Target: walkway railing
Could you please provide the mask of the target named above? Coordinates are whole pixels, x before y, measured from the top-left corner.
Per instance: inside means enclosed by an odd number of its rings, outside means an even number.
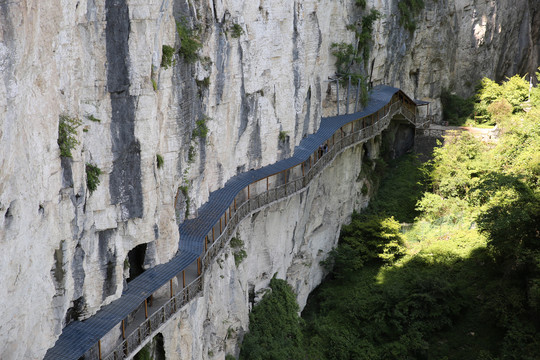
[[[392,118],[399,113],[411,123],[416,124],[416,116],[410,105],[414,103],[397,90],[389,101],[377,111],[346,123],[331,135],[303,161],[293,166],[252,182],[238,192],[227,208],[220,216],[216,216],[214,224],[209,232],[200,241],[204,241],[204,250],[194,263],[181,269],[157,290],[147,297],[139,307],[116,325],[84,354],[84,359],[116,360],[131,357],[147,342],[158,333],[162,326],[184,306],[202,292],[205,270],[225,247],[233,236],[240,221],[251,213],[306,189],[314,178],[344,150],[359,143],[364,142],[381,133],[389,124]],[[190,266],[196,267],[197,277],[186,287],[186,271]],[[153,310],[149,315],[148,306],[153,301],[158,302],[157,306],[150,306]],[[119,336],[117,345],[106,345],[102,350],[102,341],[106,344],[114,343]],[[132,328],[131,332],[127,335],[126,327]],[[144,308],[144,318],[141,317]],[[137,320],[137,313],[141,319]],[[108,355],[103,356],[102,352]]]

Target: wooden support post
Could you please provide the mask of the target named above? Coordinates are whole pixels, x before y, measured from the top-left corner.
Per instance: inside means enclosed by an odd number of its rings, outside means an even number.
[[[200,277],[201,274],[201,261],[200,257],[198,258],[197,259],[197,272]]]
[[[148,302],[146,298],[144,302],[145,308],[145,319],[148,319]]]
[[[216,228],[212,227],[212,238],[213,238],[212,242],[214,243],[215,241],[215,229]]]
[[[220,216],[219,223],[219,233],[221,236],[222,232],[222,219]]]
[[[236,202],[236,198],[235,196],[234,203],[234,210],[236,213],[237,209]]]
[[[170,298],[174,297],[173,296],[173,281],[171,277],[170,282]]]
[[[207,251],[208,247],[208,236],[206,236],[205,239],[205,253]]]
[[[248,184],[248,201],[250,198],[250,184]]]
[[[122,337],[124,341],[126,337],[125,334],[125,321],[123,318],[122,323]]]
[[[98,340],[98,352],[99,360],[102,360],[101,349],[101,340]]]
[[[186,286],[185,271],[185,270],[182,271],[183,283],[183,288],[187,287]]]
[[[312,164],[311,160],[311,156],[310,154],[309,161],[309,166],[311,170]]]
[[[267,191],[269,191],[269,177],[266,177],[266,183]]]

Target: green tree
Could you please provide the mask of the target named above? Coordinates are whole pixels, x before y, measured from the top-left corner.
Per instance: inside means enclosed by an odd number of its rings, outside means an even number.
[[[285,280],[281,280],[274,277],[270,282],[271,292],[265,295],[261,301],[254,308],[250,315],[250,328],[243,341],[239,359],[261,360],[296,359],[304,359],[303,345],[302,320],[298,315],[299,308],[292,289]]]
[[[403,239],[400,232],[400,224],[392,217],[380,217],[376,215],[365,215],[353,212],[351,223],[342,227],[339,246],[330,253],[328,264],[333,266],[333,272],[335,276],[340,277],[346,276],[351,272],[357,271],[367,264],[380,263],[393,263],[403,255]]]

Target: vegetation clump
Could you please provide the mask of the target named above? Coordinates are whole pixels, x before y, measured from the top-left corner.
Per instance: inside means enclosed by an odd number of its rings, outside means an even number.
[[[97,189],[97,187],[100,183],[99,175],[101,175],[102,171],[99,167],[96,166],[89,163],[87,163],[85,169],[86,169],[87,183],[87,187],[91,194],[92,193]]]
[[[350,224],[343,226],[339,244],[326,263],[334,263],[330,276],[310,298],[303,314],[305,325],[298,317],[293,328],[302,333],[289,338],[300,339],[293,356],[286,354],[280,358],[346,359],[540,359],[540,149],[540,92],[534,87],[525,106],[518,86],[509,86],[508,81],[499,88],[490,85],[493,96],[486,97],[481,88],[476,100],[497,103],[501,133],[497,144],[486,144],[468,134],[454,135],[434,151],[432,161],[416,169],[412,169],[414,161],[409,158],[390,163],[376,197],[362,214],[355,213]],[[267,317],[250,319],[250,329],[262,326],[258,334],[277,325],[283,327],[282,316],[278,319]],[[272,336],[260,341],[261,349],[250,343],[249,351],[255,353],[283,346],[281,338]],[[284,299],[274,304],[272,309],[290,305],[290,300]]]
[[[241,262],[247,257],[247,253],[244,248],[243,250],[244,244],[244,242],[243,242],[238,236],[234,237],[230,240],[230,245],[233,250],[233,254],[235,262],[235,265],[238,267]]]
[[[266,294],[263,298],[254,308],[249,317],[250,328],[243,341],[240,353],[239,359],[304,359],[305,357],[301,346],[303,342],[302,325],[302,321],[297,315],[299,308],[292,289],[285,280],[278,279],[273,277],[270,282],[271,292]]]
[[[208,134],[209,129],[208,128],[206,124],[207,120],[209,120],[209,118],[208,117],[204,117],[196,121],[195,127],[192,132],[192,139],[198,138],[205,139]]]
[[[195,31],[189,27],[186,18],[176,22],[176,27],[178,35],[180,39],[180,46],[179,53],[184,59],[188,63],[195,63],[199,58],[198,52],[202,46],[201,42]]]
[[[366,7],[366,0],[355,0],[355,5],[363,9]]]
[[[416,21],[415,19],[419,12],[423,10],[425,5],[423,0],[401,0],[398,4],[398,8],[400,12],[400,25],[412,33],[416,28]]]
[[[231,36],[234,38],[239,38],[244,32],[243,28],[238,24],[236,23],[232,25],[231,30]]]
[[[72,154],[71,152],[76,146],[80,144],[77,138],[77,129],[82,123],[80,119],[68,116],[69,115],[62,114],[59,118],[58,138],[57,140],[60,150],[60,156],[72,158]]]
[[[280,131],[278,137],[278,138],[280,142],[285,142],[287,140],[288,132],[286,131]]]
[[[95,116],[91,114],[86,117],[91,121],[96,122],[101,122],[101,120],[95,117]]]
[[[164,162],[164,159],[162,155],[161,154],[157,154],[156,156],[157,168],[159,169],[163,166]]]
[[[210,77],[206,77],[202,80],[195,80],[197,85],[197,86],[201,87],[208,88],[210,84]]]
[[[349,77],[353,85],[360,84],[360,101],[365,107],[368,99],[368,90],[365,73],[368,65],[370,50],[373,27],[374,22],[382,16],[376,9],[371,9],[367,14],[363,16],[360,22],[348,25],[347,29],[355,32],[356,42],[353,44],[343,42],[339,43],[332,43],[331,47],[332,53],[336,58],[336,71],[338,76],[341,80],[342,85],[347,84]]]
[[[186,206],[185,214],[185,218],[188,218],[190,214],[190,204],[191,200],[188,193],[189,189],[188,185],[183,185],[179,187],[179,189],[184,197]]]
[[[174,48],[168,45],[163,45],[162,48],[162,57],[161,66],[165,69],[167,69],[173,65],[173,62],[175,50]]]
[[[476,94],[468,98],[463,98],[446,90],[441,93],[441,100],[443,108],[443,119],[447,121],[452,125],[487,126],[491,126],[503,122],[511,115],[523,112],[524,107],[530,106],[529,96],[533,102],[540,97],[540,92],[537,87],[530,89],[529,84],[524,77],[516,75],[499,84],[490,79],[484,78],[478,86]]]

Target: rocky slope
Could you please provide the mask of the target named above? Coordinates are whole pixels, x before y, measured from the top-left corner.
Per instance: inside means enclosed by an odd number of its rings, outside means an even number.
[[[192,217],[215,189],[239,172],[266,165],[290,155],[303,136],[316,130],[328,96],[328,78],[336,72],[330,46],[333,42],[352,42],[354,36],[345,26],[361,16],[363,11],[347,0],[145,0],[63,0],[55,2],[24,0],[0,3],[0,233],[0,287],[6,291],[1,298],[0,355],[2,359],[41,359],[68,321],[89,317],[103,305],[117,298],[134,270],[165,262],[176,252],[178,241],[177,223],[183,220],[188,205]],[[426,9],[418,14],[418,29],[412,34],[400,26],[396,0],[367,1],[385,16],[375,23],[374,42],[368,69],[373,82],[401,87],[412,96],[434,100],[434,111],[442,86],[468,94],[481,76],[499,77],[533,71],[539,62],[539,4],[534,0],[507,1],[453,0],[426,1]],[[288,246],[287,254],[278,252],[260,267],[250,255],[235,276],[243,279],[231,288],[241,299],[234,305],[242,330],[246,325],[248,283],[260,289],[273,271],[289,279],[297,288],[301,303],[322,275],[320,269],[310,274],[308,287],[302,285],[301,247],[326,251],[334,242],[339,225],[322,222],[318,231],[286,231],[277,238],[269,230],[281,218],[298,216],[298,224],[318,223],[316,210],[292,200],[256,222],[258,228],[242,227],[241,234],[252,254],[264,252],[263,237]],[[201,47],[199,61],[190,64],[177,54],[170,69],[161,68],[162,45],[181,47],[175,24],[177,20],[194,29]],[[72,150],[72,158],[61,157],[57,141],[60,116],[80,119],[76,139],[81,143]],[[96,165],[102,170],[98,187],[92,194],[87,187],[86,163]],[[189,321],[200,328],[203,339],[210,335],[195,314]],[[193,132],[202,121],[209,130],[205,137]],[[353,208],[347,205],[333,221],[342,221]],[[209,313],[229,307],[214,300]],[[329,177],[321,187],[336,188],[335,178]],[[157,154],[163,158],[163,165],[158,168]],[[216,267],[216,285],[222,271]]]

